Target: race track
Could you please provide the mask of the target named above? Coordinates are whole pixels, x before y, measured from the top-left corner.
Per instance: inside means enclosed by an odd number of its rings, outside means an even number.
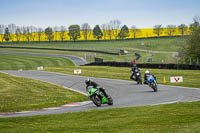
[[[65,55],[55,54],[39,53],[33,53],[21,52],[7,51],[3,50],[5,51],[0,51],[0,54],[7,54],[22,55],[27,55],[42,56],[54,56],[64,58],[66,58],[72,61],[76,66],[84,65],[88,62],[84,59],[76,56],[69,55]]]
[[[152,105],[163,104],[179,102],[188,102],[200,100],[200,88],[192,88],[178,87],[159,85],[158,88],[158,92],[153,92],[153,90],[146,85],[138,85],[132,81],[119,80],[100,78],[89,78],[94,81],[106,88],[107,93],[113,97],[114,102],[113,106],[104,105],[101,107],[96,107],[92,102],[75,103],[68,105],[55,108],[42,109],[37,111],[29,111],[16,113],[12,113],[0,114],[0,118],[11,117],[16,117],[33,116],[37,115],[56,114],[68,112],[77,112],[89,110],[94,109],[102,109],[111,108],[130,107],[137,106]],[[40,71],[0,71],[0,72],[7,73],[12,75],[25,77],[43,81],[62,86],[68,88],[73,89],[82,93],[86,93],[84,81],[89,77],[77,76],[69,75],[52,72]]]

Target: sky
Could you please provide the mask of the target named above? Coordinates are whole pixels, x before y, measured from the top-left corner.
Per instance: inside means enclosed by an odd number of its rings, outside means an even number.
[[[184,24],[188,25],[192,23],[195,16],[200,16],[200,0],[0,0],[0,24],[9,25],[7,24],[13,23],[19,26],[34,26],[44,28],[49,27],[60,26],[62,25],[68,27],[73,24],[77,24],[80,25],[84,23],[88,23],[92,28],[96,25],[101,25],[117,19],[121,21],[121,25],[127,25],[128,27],[135,26],[139,28],[152,28],[156,25],[161,24],[162,26],[173,25],[177,25]]]

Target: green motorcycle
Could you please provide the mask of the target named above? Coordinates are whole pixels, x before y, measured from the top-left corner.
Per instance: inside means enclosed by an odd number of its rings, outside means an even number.
[[[102,91],[98,91],[100,90],[96,88],[94,88],[91,86],[87,87],[87,89],[88,95],[94,104],[98,107],[100,107],[102,103],[103,104],[113,105],[113,98],[112,100],[111,96],[105,97]]]

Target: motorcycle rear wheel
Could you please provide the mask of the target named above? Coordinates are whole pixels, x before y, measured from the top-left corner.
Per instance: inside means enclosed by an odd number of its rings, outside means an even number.
[[[152,87],[155,93],[156,91],[157,93],[157,84],[155,83],[153,83]]]
[[[140,77],[139,80],[139,84],[142,84],[142,81]]]
[[[113,105],[113,100],[111,96],[108,96],[108,105]]]
[[[136,75],[136,78],[137,84],[142,84],[142,81],[140,76],[137,77]]]

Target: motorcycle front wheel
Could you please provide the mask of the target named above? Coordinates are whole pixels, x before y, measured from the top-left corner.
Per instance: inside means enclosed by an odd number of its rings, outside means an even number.
[[[101,100],[99,96],[98,95],[95,95],[91,96],[91,99],[94,104],[98,107],[102,106],[101,105]]]

